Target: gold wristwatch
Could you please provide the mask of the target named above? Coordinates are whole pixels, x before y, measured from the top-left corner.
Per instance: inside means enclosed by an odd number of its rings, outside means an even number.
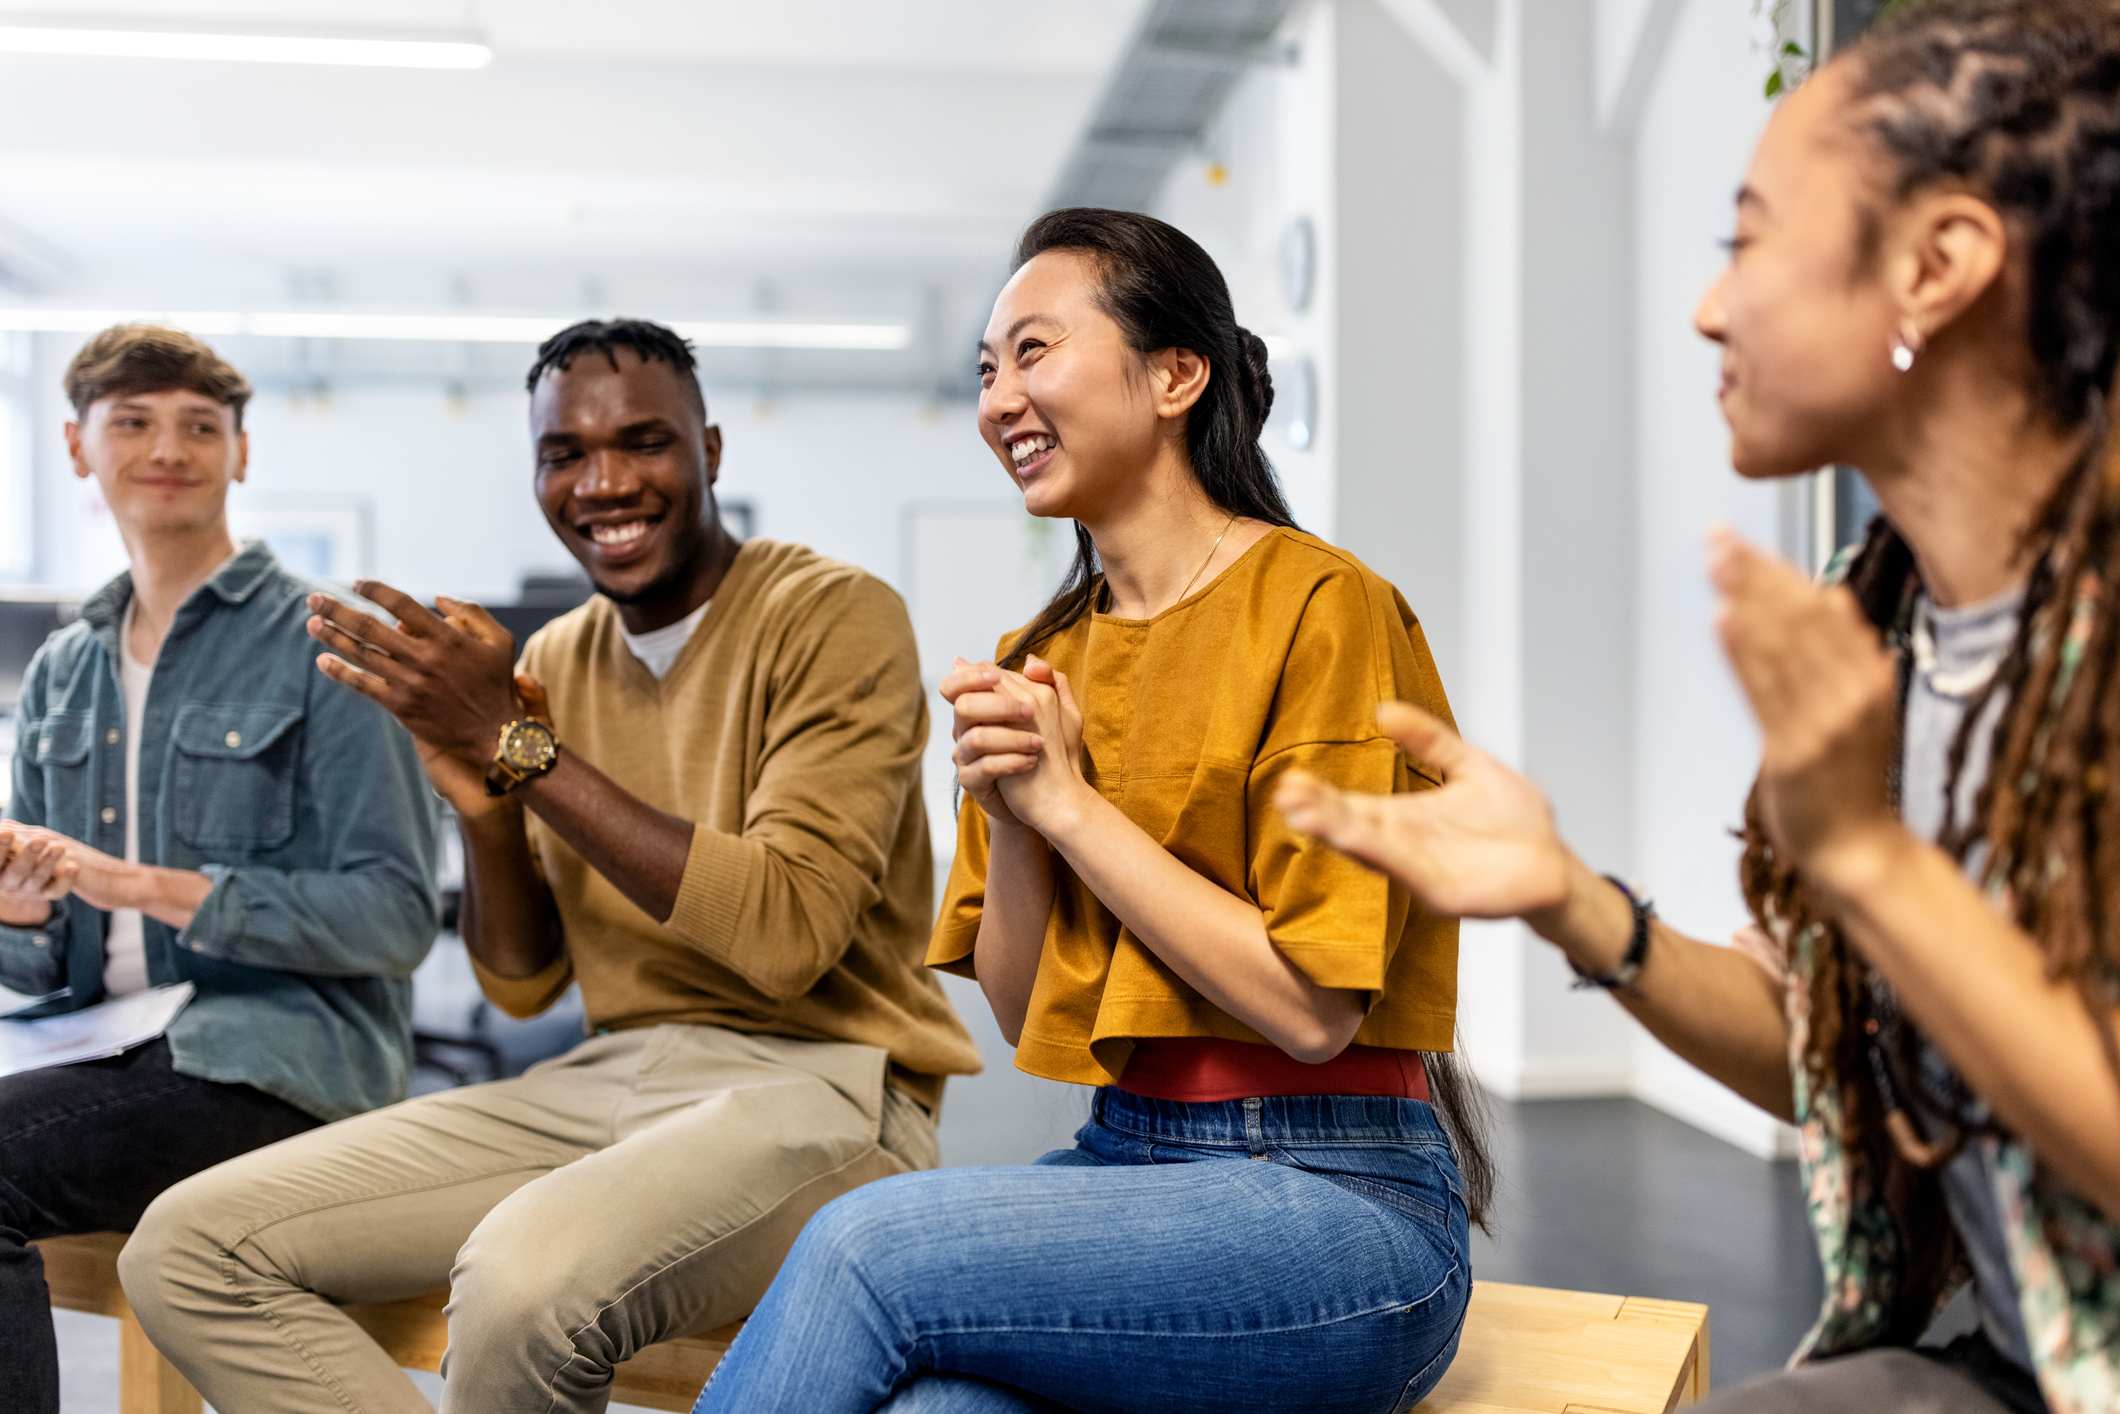
[[[496,750],[485,776],[486,790],[491,797],[508,795],[530,780],[549,772],[557,762],[559,750],[556,736],[550,724],[531,718],[523,718],[510,722],[501,729]]]

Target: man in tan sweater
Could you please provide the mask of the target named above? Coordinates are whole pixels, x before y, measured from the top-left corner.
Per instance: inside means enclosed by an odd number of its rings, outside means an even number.
[[[615,1366],[654,1341],[747,1315],[810,1213],[850,1187],[936,1161],[934,1118],[945,1076],[976,1071],[976,1052],[921,960],[931,919],[931,863],[917,770],[928,725],[911,629],[900,599],[873,577],[794,545],[734,541],[720,523],[713,492],[721,454],[684,342],[659,325],[622,321],[578,324],[546,342],[529,377],[538,498],[549,523],[601,593],[532,638],[517,666],[507,633],[477,606],[442,598],[432,611],[384,584],[358,586],[394,623],[320,597],[311,624],[324,674],[384,705],[412,732],[434,786],[456,807],[466,853],[462,933],[487,994],[514,1015],[534,1015],[579,981],[592,1036],[517,1079],[436,1094],[345,1122],[216,1168],[172,1189],[147,1212],[120,1265],[128,1294],[154,1340],[218,1409],[422,1411],[423,1396],[338,1306],[451,1287],[444,1410],[602,1410]]]

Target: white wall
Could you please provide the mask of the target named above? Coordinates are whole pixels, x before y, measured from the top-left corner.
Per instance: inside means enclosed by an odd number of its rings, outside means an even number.
[[[1645,40],[1647,27],[1655,22],[1656,0],[1595,0],[1594,11],[1595,38],[1593,51],[1597,111],[1601,114],[1610,113],[1618,104],[1632,59]]]
[[[1633,156],[1634,259],[1639,573],[1633,666],[1636,707],[1635,826],[1639,873],[1668,919],[1700,937],[1725,938],[1746,920],[1735,873],[1739,853],[1727,830],[1736,824],[1757,759],[1757,740],[1748,710],[1715,647],[1702,548],[1705,529],[1721,519],[1767,545],[1791,538],[1782,489],[1746,484],[1730,471],[1726,431],[1714,402],[1720,356],[1690,328],[1694,307],[1724,259],[1715,242],[1732,224],[1731,198],[1770,110],[1759,94],[1767,62],[1756,53],[1746,5],[1683,5],[1647,98]],[[1642,1036],[1636,1054],[1636,1093],[1743,1146],[1764,1151],[1780,1144],[1778,1126]]]
[[[1342,4],[1334,161],[1343,195],[1336,254],[1343,297],[1336,423],[1342,446],[1342,540],[1400,588],[1419,616],[1462,731],[1509,760],[1522,751],[1521,474],[1515,315],[1521,296],[1515,100],[1519,30],[1511,14],[1463,4],[1449,15],[1418,4],[1349,0]],[[1528,1031],[1523,1000],[1528,951],[1520,926],[1470,922],[1461,929],[1458,1001],[1461,1045],[1475,1072],[1500,1093],[1518,1094]],[[1474,43],[1474,31],[1493,35],[1488,49]]]
[[[1595,11],[1590,5],[1537,6],[1538,21],[1523,26],[1519,80],[1522,303],[1517,419],[1522,433],[1522,767],[1547,790],[1566,836],[1582,856],[1606,872],[1627,873],[1637,860],[1632,824],[1635,705],[1629,668],[1638,551],[1634,507],[1637,491],[1630,400],[1635,381],[1632,360],[1612,355],[1631,341],[1632,311],[1624,278],[1632,234],[1625,199],[1629,169],[1624,145],[1587,118],[1596,110]],[[1608,999],[1578,990],[1557,951],[1533,944],[1525,959],[1520,1092],[1528,1096],[1613,1092],[1630,1083],[1633,1026]]]
[[[1324,417],[1308,450],[1296,450],[1285,435],[1290,405],[1286,357],[1277,354],[1272,369],[1278,381],[1276,415],[1264,440],[1299,525],[1330,536],[1338,514],[1339,435],[1337,425],[1339,264],[1331,255],[1339,231],[1335,164],[1319,159],[1334,143],[1335,11],[1331,4],[1300,7],[1280,37],[1297,55],[1294,64],[1258,66],[1247,73],[1207,143],[1208,153],[1177,165],[1152,209],[1191,235],[1213,256],[1229,282],[1239,321],[1270,340],[1283,341],[1289,354],[1309,357],[1315,366]],[[1280,244],[1291,223],[1301,217],[1312,221],[1319,253],[1317,286],[1305,311],[1292,309],[1280,273]],[[1209,158],[1223,177],[1215,181]]]

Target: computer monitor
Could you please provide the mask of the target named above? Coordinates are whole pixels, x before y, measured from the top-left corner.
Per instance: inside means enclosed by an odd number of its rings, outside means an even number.
[[[52,598],[22,598],[0,597],[0,706],[11,718],[30,659],[50,634],[74,617],[79,607],[71,601]]]

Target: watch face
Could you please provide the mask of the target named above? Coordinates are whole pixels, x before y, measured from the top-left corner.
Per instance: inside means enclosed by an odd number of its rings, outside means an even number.
[[[552,731],[542,723],[525,721],[515,724],[506,734],[502,747],[502,757],[510,767],[523,772],[541,771],[550,766],[556,755],[556,743]]]

